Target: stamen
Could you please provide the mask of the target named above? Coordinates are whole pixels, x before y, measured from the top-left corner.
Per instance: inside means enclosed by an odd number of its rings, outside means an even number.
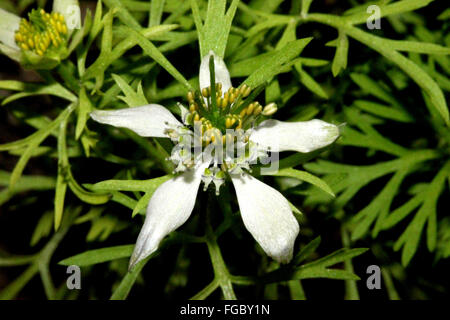
[[[272,103],[269,104],[265,106],[263,110],[262,109],[262,114],[266,116],[270,116],[274,114],[278,109],[276,104],[272,102]]]
[[[16,32],[15,37],[16,42],[19,47],[26,51],[31,51],[41,56],[42,56],[46,53],[48,49],[56,49],[65,43],[67,36],[67,27],[64,18],[61,14],[55,12],[50,14],[45,12],[43,9],[37,10],[33,9],[29,14],[29,21],[22,19],[20,23],[19,28]]]

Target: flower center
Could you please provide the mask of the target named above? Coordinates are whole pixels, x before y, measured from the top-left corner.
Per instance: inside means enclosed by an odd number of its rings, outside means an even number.
[[[217,195],[227,173],[237,174],[242,173],[242,169],[250,170],[250,164],[255,164],[259,158],[267,156],[267,151],[259,150],[257,145],[249,141],[250,132],[256,120],[263,115],[271,115],[277,111],[276,103],[271,103],[263,108],[254,98],[261,92],[261,88],[253,90],[245,84],[238,88],[231,87],[223,93],[221,83],[217,83],[212,87],[203,88],[200,92],[188,92],[187,97],[189,104],[189,110],[183,120],[186,126],[168,129],[167,133],[176,144],[169,159],[176,165],[176,172],[184,171],[195,166],[200,161],[211,161],[210,167],[206,168],[202,176],[205,191],[212,181],[215,185]]]
[[[62,44],[66,42],[68,31],[65,21],[64,16],[57,12],[47,13],[42,9],[38,10],[34,9],[29,14],[29,20],[22,19],[19,28],[16,32],[15,39],[18,46],[24,50],[32,51],[42,57],[46,51],[52,48],[59,48]]]
[[[225,145],[227,140],[227,131],[232,130],[246,130],[250,129],[257,118],[261,115],[272,115],[276,110],[276,105],[272,103],[263,108],[259,102],[252,100],[258,93],[252,95],[252,89],[245,84],[238,88],[231,87],[224,93],[222,93],[222,83],[216,83],[214,87],[203,88],[201,93],[188,92],[187,97],[189,104],[189,113],[186,118],[186,123],[193,127],[197,123],[201,123],[201,136],[203,145],[207,145],[221,141]]]

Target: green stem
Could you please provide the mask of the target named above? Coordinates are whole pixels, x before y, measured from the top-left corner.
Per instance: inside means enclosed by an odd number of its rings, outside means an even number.
[[[192,300],[203,300],[209,296],[210,295],[216,290],[219,285],[217,278],[215,278],[215,279],[199,292],[189,299]]]
[[[360,299],[358,290],[357,285],[355,280],[345,280],[345,299],[348,300],[358,300]],[[341,228],[341,234],[343,247],[349,248],[350,246],[350,239],[347,231],[344,225],[342,225]],[[344,261],[344,266],[345,270],[350,271],[348,272],[354,273],[354,270],[352,262],[350,259]]]
[[[207,209],[206,230],[206,242],[210,256],[214,271],[215,277],[219,285],[226,300],[237,300],[234,292],[230,274],[229,273],[221,253],[220,248],[218,245],[216,237],[210,223],[209,217],[210,213],[210,205]],[[209,200],[209,206],[211,203]]]

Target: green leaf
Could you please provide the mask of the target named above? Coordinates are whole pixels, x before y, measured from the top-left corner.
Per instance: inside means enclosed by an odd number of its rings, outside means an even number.
[[[296,40],[297,39],[296,34],[296,29],[298,21],[296,20],[292,20],[292,21],[288,23],[283,34],[280,39],[277,43],[275,50],[278,50],[282,48],[288,43]]]
[[[70,114],[74,108],[73,104],[71,104],[53,121],[47,126],[32,135],[25,140],[26,149],[20,158],[15,167],[10,177],[9,189],[13,191],[15,186],[15,185],[21,176],[24,169],[28,161],[32,155],[35,149],[46,139],[49,134],[61,124]],[[9,144],[9,148],[10,147],[24,146],[23,140],[21,143],[16,143]]]
[[[2,80],[0,83],[0,88],[3,89],[16,91],[20,91],[19,93],[13,94],[9,96],[2,101],[2,105],[5,105],[16,100],[26,97],[37,95],[44,95],[46,94],[56,96],[69,101],[73,102],[77,101],[77,97],[70,91],[58,83],[42,84],[26,83],[18,81],[12,80]]]
[[[156,189],[160,185],[174,176],[171,175],[166,175],[164,176],[147,180],[108,180],[97,183],[93,185],[86,185],[90,190],[97,191],[140,191],[149,192],[153,193]]]
[[[339,35],[336,44],[336,51],[335,56],[332,63],[332,72],[334,77],[336,77],[341,71],[342,70],[346,69],[347,65],[348,49],[349,45],[348,38],[343,30],[339,29]]]
[[[239,0],[233,0],[226,11],[226,0],[214,0],[208,1],[205,23],[203,25],[202,23],[198,6],[195,0],[190,0],[191,5],[198,34],[201,58],[205,56],[209,53],[210,49],[217,55],[223,58],[224,56],[232,21],[236,12]]]
[[[328,95],[322,88],[308,73],[303,70],[301,61],[297,63],[294,64],[295,68],[299,75],[300,79],[300,81],[307,89],[321,97],[325,99],[328,99]]]
[[[310,6],[313,0],[301,0],[301,14],[302,16],[306,16],[308,14]]]
[[[389,46],[393,49],[399,51],[415,52],[418,53],[436,55],[450,55],[450,48],[444,47],[436,44],[416,41],[398,40],[383,39],[384,43]]]
[[[378,2],[377,4],[380,9],[380,18],[392,15],[397,15],[406,12],[415,10],[426,6],[435,0],[403,0],[401,1],[397,1],[393,3],[388,3],[391,1],[387,1],[386,4]],[[345,17],[345,21],[350,24],[356,24],[365,23],[372,14],[366,12],[367,5],[362,5],[363,12],[357,13],[353,15]]]
[[[133,217],[137,214],[143,212],[145,215],[145,213],[144,209],[147,207],[152,195],[153,195],[154,192],[146,192],[139,200],[137,203],[135,208],[133,209],[132,216]]]
[[[154,255],[152,255],[147,258],[139,262],[134,268],[131,272],[127,272],[127,273],[120,283],[118,287],[115,290],[110,298],[110,300],[124,300],[126,299],[142,269],[148,261]]]
[[[103,1],[110,9],[110,11],[113,10],[116,12],[120,20],[126,25],[137,30],[141,29],[141,26],[133,16],[127,9],[120,0],[103,0]]]
[[[55,190],[54,207],[54,226],[55,230],[59,229],[62,220],[64,209],[64,204],[67,187],[68,186],[66,178],[68,167],[69,166],[68,162],[66,146],[66,138],[67,122],[67,118],[62,121],[59,128],[58,141],[58,161],[57,182]]]
[[[389,92],[379,84],[373,80],[368,76],[364,74],[356,73],[351,73],[350,76],[353,81],[364,91],[388,103],[392,104],[396,104],[395,100]]]
[[[287,43],[282,49],[278,50],[267,59],[264,64],[254,71],[244,82],[244,83],[253,88],[255,88],[260,85],[268,81],[274,76],[285,70],[283,67],[290,67],[289,64],[296,57],[300,54],[303,49],[313,38],[306,38]]]
[[[28,264],[32,262],[36,259],[36,256],[32,255],[8,255],[6,256],[0,255],[0,267],[17,266],[24,265]]]
[[[294,265],[297,265],[306,260],[313,253],[314,253],[320,244],[321,240],[321,236],[318,236],[301,249],[299,253],[294,257],[291,263]]]
[[[107,262],[118,259],[126,258],[130,257],[134,249],[134,245],[123,245],[111,247],[92,250],[87,251],[65,259],[57,263],[65,266],[76,265],[81,267],[84,266],[94,265],[100,263]]]
[[[156,46],[137,31],[131,28],[126,28],[129,32],[129,37],[132,37],[144,51],[147,55],[153,59],[159,64],[170,74],[178,81],[185,86],[186,90],[192,90],[192,88],[188,81],[184,78],[182,74],[174,67],[156,47]]]
[[[383,225],[383,229],[390,229],[401,221],[407,216],[424,201],[424,193],[422,193],[415,196],[409,200],[407,202],[390,213],[388,217],[384,220]]]
[[[162,18],[165,1],[166,0],[152,0],[150,6],[150,12],[149,27],[155,26],[160,24]]]
[[[53,222],[53,212],[49,211],[49,212],[44,213],[39,220],[38,224],[37,224],[30,241],[30,246],[34,246],[43,238],[45,238],[49,236],[52,230]]]
[[[142,91],[142,87],[140,85],[139,88],[140,88],[137,93],[132,87],[128,85],[128,84],[123,78],[118,75],[114,74],[112,74],[113,79],[125,95],[126,96],[122,99],[126,102],[129,107],[133,107],[140,106],[148,104],[148,102],[144,95]]]
[[[275,172],[265,172],[261,174],[265,175],[278,176],[290,177],[295,178],[302,181],[305,181],[312,184],[334,197],[335,196],[333,192],[329,186],[324,181],[317,177],[307,172],[295,169],[289,168],[285,168],[287,169],[282,169]]]
[[[109,66],[115,62],[120,58],[129,50],[135,46],[139,44],[137,37],[130,37],[127,27],[120,26],[114,29],[114,36],[125,38],[118,43],[117,43],[109,54],[102,55],[91,65],[83,76],[86,80],[87,79],[94,77],[99,73],[104,72]],[[177,28],[177,25],[160,25],[140,30],[140,34],[144,37],[150,39],[158,39],[164,35],[168,32]],[[125,77],[125,74],[121,76]]]
[[[450,124],[450,119],[449,112],[443,92],[432,78],[421,68],[416,64],[399,53],[390,47],[389,43],[385,43],[384,39],[367,33],[355,28],[347,28],[346,31],[348,35],[377,51],[388,59],[391,60],[417,83],[426,93],[430,98],[433,106],[440,114],[448,127]]]
[[[95,193],[89,192],[84,189],[78,184],[74,178],[70,169],[70,167],[66,174],[66,178],[69,186],[72,192],[82,201],[86,203],[94,205],[98,205],[103,204],[107,202],[111,199],[111,194],[105,193]]]
[[[410,167],[429,160],[434,159],[439,156],[432,150],[422,150],[418,151],[410,152],[398,159],[367,166],[357,166],[338,164],[321,160],[315,163],[308,163],[304,165],[306,169],[315,173],[328,174],[323,179],[328,182],[334,180],[333,191],[338,195],[334,202],[335,207],[342,207],[353,198],[360,189],[372,181],[390,173],[395,172],[404,168]],[[309,203],[317,201],[326,203],[329,199],[324,199],[315,194],[311,194],[307,199],[305,203]]]
[[[78,111],[78,115],[76,127],[76,132],[75,136],[76,140],[78,140],[83,132],[86,125],[87,120],[87,116],[92,110],[92,105],[87,95],[84,87],[83,86],[80,90],[79,96]]]
[[[336,264],[353,258],[369,250],[368,248],[359,248],[351,249],[343,248],[338,250],[333,253],[326,256],[315,261],[309,263],[303,266],[305,268],[309,268],[313,267],[316,268],[320,266],[324,268],[327,267],[332,266]]]
[[[352,220],[356,225],[352,232],[351,237],[352,241],[359,239],[367,232],[371,224],[376,220],[376,225],[372,232],[373,237],[376,237],[389,211],[392,202],[399,189],[400,185],[408,173],[408,168],[402,168],[401,170],[396,172],[395,174],[378,195],[363,209],[354,216]]]
[[[394,245],[394,249],[399,250],[403,245],[402,256],[402,265],[407,266],[417,251],[421,235],[427,221],[428,221],[427,238],[427,243],[429,251],[433,251],[436,246],[437,234],[436,223],[432,223],[436,218],[437,213],[436,210],[437,202],[440,194],[443,190],[447,177],[450,173],[450,160],[441,169],[429,185],[425,193],[423,204],[419,209],[412,221]]]
[[[362,110],[384,118],[394,120],[396,121],[409,123],[414,122],[414,118],[408,113],[402,109],[398,109],[381,104],[370,101],[364,100],[355,100],[354,105]]]

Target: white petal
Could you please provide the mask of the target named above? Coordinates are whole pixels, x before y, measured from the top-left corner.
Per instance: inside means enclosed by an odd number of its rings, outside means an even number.
[[[15,32],[19,29],[20,21],[20,17],[14,14],[0,8],[0,42],[12,48],[19,49],[15,41]]]
[[[182,118],[183,123],[187,125],[188,124],[187,121],[187,117],[190,113],[189,110],[180,103],[177,104],[180,110],[181,116],[181,120]]]
[[[206,87],[210,87],[210,77],[209,62],[211,55],[214,56],[215,72],[215,79],[216,83],[222,83],[222,92],[225,93],[231,86],[231,82],[230,75],[225,63],[222,58],[218,56],[211,50],[208,55],[207,55],[202,59],[200,67],[199,76],[200,90]]]
[[[262,147],[276,152],[287,151],[294,151],[306,153],[326,146],[334,142],[339,136],[339,130],[338,126],[316,119],[303,122],[283,122],[271,119],[262,122],[259,126],[254,129],[250,136],[250,140],[258,144]]]
[[[22,53],[18,47],[12,47],[4,44],[0,42],[0,53],[1,53],[16,61],[20,63],[21,62],[22,54]]]
[[[79,5],[78,0],[54,0],[53,5],[53,11],[60,13],[64,16],[67,27],[69,30],[78,29],[81,27],[81,14]]]
[[[201,173],[205,167],[204,165],[195,170],[187,171],[181,175],[167,181],[157,188],[149,202],[145,221],[137,240],[129,265],[130,270],[140,261],[144,259],[157,250],[160,243],[163,238],[186,222],[190,215],[194,207],[201,179]]]
[[[167,137],[165,130],[173,126],[181,126],[181,123],[174,117],[172,113],[162,106],[155,104],[141,106],[116,110],[96,110],[90,114],[94,120],[101,123],[129,129],[144,137]]]
[[[299,231],[299,226],[297,221],[293,215],[288,202],[279,192],[266,184],[247,174],[241,176],[235,175],[231,176],[236,192],[242,218],[245,226],[267,254],[282,263],[287,263],[292,259],[294,243]]]

